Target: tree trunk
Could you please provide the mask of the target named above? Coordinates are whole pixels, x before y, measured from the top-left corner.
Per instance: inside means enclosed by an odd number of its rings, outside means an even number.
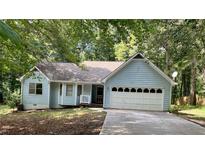
[[[191,74],[190,76],[191,72],[191,68],[189,67],[187,67],[183,72],[183,77],[184,75],[183,82],[183,96],[190,96],[190,89],[191,83],[190,82]]]
[[[191,81],[190,96],[190,104],[192,105],[196,105],[196,58],[197,57],[193,56],[191,68]]]
[[[166,63],[165,69],[165,73],[169,76],[170,76],[170,54],[169,50],[166,49],[166,53],[165,57],[166,55],[165,59]]]
[[[0,71],[0,104],[3,103],[3,76],[1,70]]]
[[[181,73],[181,79],[180,92],[180,97],[183,97],[183,93],[184,89],[183,89],[185,82],[185,76],[183,70]]]

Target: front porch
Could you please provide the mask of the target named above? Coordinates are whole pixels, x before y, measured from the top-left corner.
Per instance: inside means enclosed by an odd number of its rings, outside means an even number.
[[[78,84],[77,87],[77,104],[84,105],[98,106],[102,106],[103,104],[103,99],[104,87],[103,85],[93,84]]]
[[[87,106],[102,107],[103,105],[103,101],[104,87],[102,84],[98,84],[78,83],[71,83],[55,82],[51,82],[50,85],[50,108],[60,108],[68,106]]]

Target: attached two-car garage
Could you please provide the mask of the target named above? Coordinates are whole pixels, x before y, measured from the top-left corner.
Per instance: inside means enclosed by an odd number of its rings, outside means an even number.
[[[110,74],[102,81],[105,83],[105,90],[104,105],[103,103],[104,108],[128,109],[146,110],[159,111],[168,111],[171,103],[172,90],[172,86],[177,84],[171,79],[156,66],[147,59],[141,54],[136,54]]]
[[[156,110],[160,111],[163,110],[163,95],[164,97],[163,89],[161,88],[154,88],[128,87],[119,87],[115,86],[111,88],[110,102],[110,106],[113,108],[130,109],[149,110]]]

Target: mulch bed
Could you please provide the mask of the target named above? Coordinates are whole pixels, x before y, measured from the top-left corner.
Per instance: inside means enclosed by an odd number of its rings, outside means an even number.
[[[53,118],[49,116],[48,117],[44,117],[36,115],[29,115],[29,113],[25,113],[24,117],[23,115],[22,117],[22,113],[14,113],[0,117],[0,134],[19,135],[23,134],[24,135],[30,135],[34,134],[45,135],[55,135],[53,134],[62,135],[92,135],[99,134],[101,130],[105,117],[106,113],[104,112],[97,112],[84,114],[83,116],[79,116],[77,115],[71,118],[66,117],[66,116],[62,118]]]

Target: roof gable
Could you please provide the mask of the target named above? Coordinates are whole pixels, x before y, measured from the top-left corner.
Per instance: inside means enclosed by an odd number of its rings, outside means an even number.
[[[140,53],[137,53],[134,55],[129,59],[121,65],[107,76],[101,81],[105,82],[110,78],[113,76],[127,65],[134,59],[144,59],[150,66],[151,67],[163,77],[172,85],[176,85],[176,83],[162,71],[156,66],[146,58]]]
[[[20,82],[21,81],[25,78],[27,77],[27,74],[28,76],[30,72],[32,72],[36,71],[40,73],[42,75],[49,81],[50,81],[50,79],[36,66],[34,66],[34,67],[30,69],[31,70],[19,78]]]

